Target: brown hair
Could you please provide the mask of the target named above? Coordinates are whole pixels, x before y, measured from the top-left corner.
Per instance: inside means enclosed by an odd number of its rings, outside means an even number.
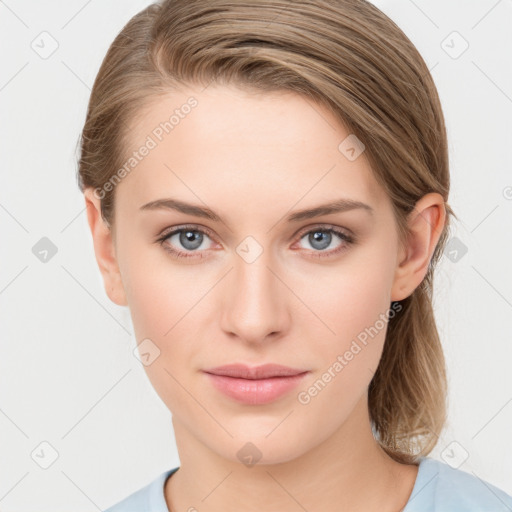
[[[323,104],[362,142],[376,178],[388,193],[393,205],[401,244],[407,237],[407,217],[422,196],[430,192],[440,193],[445,201],[446,223],[431,260],[426,277],[410,296],[400,301],[401,313],[390,318],[382,357],[368,390],[369,413],[376,439],[387,453],[397,461],[411,463],[432,450],[445,423],[447,390],[444,356],[437,329],[432,305],[434,268],[442,254],[448,235],[450,215],[457,217],[447,203],[450,182],[446,131],[442,110],[434,82],[424,61],[412,43],[397,25],[373,5],[364,0],[167,0],[146,7],[129,21],[110,46],[94,83],[81,140],[78,178],[81,191],[88,187],[100,190],[121,166],[124,160],[130,125],[150,101],[182,84],[232,83],[255,91],[293,91]],[[101,197],[101,215],[111,227],[114,222],[114,187]]]

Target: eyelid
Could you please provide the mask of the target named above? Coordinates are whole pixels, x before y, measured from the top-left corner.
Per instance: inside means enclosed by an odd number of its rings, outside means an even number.
[[[296,231],[290,238],[291,241],[296,237],[305,234],[314,229],[321,229],[326,230],[331,229],[343,232],[347,236],[351,238],[355,238],[353,231],[345,227],[341,227],[333,224],[325,223],[315,223],[303,227]],[[204,226],[195,224],[183,224],[165,228],[160,232],[156,236],[157,241],[162,238],[166,237],[172,233],[182,230],[188,229],[206,233],[211,239],[216,239],[216,237],[212,230]]]
[[[294,234],[292,238],[297,236],[301,236],[315,229],[322,230],[330,230],[339,231],[346,235],[346,236],[350,238],[355,239],[355,235],[353,231],[347,228],[332,224],[326,223],[316,223],[304,227],[300,229]]]
[[[341,240],[346,249],[357,242],[357,238],[352,230],[332,224],[326,223],[315,223],[301,228],[291,237],[291,241],[298,237],[297,243],[307,234],[316,230],[321,231],[331,232],[338,236]],[[218,244],[216,237],[211,229],[201,225],[193,224],[184,224],[165,228],[157,236],[156,241],[163,246],[166,239],[181,231],[187,230],[200,232],[205,234]],[[176,254],[178,258],[197,257],[203,258],[202,254],[208,251],[206,250],[196,252],[192,251],[188,252],[172,248],[173,249],[164,249],[170,252]],[[319,257],[327,257],[333,256],[344,249],[336,249],[328,251],[312,251]],[[188,256],[179,256],[180,253],[184,253]]]
[[[156,236],[157,241],[170,235],[175,232],[189,230],[194,231],[203,232],[209,236],[210,238],[215,239],[215,234],[214,236],[213,231],[208,228],[207,227],[193,224],[182,224],[184,225],[179,225],[168,227],[163,230],[158,234]]]

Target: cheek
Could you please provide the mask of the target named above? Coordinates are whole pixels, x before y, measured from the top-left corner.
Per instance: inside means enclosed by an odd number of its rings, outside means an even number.
[[[390,295],[394,271],[392,259],[387,249],[383,249],[376,244],[372,244],[351,254],[336,267],[318,268],[314,273],[310,270],[302,272],[299,281],[295,275],[294,282],[298,283],[296,290],[306,306],[314,313],[324,326],[325,338],[336,339],[342,344],[356,336],[364,329],[374,324],[379,318],[381,313],[385,313],[390,306]],[[314,316],[310,315],[316,330],[320,328]]]
[[[148,337],[158,339],[163,342],[172,336],[174,328],[200,298],[203,293],[198,289],[200,285],[197,279],[190,279],[191,275],[177,265],[172,264],[164,249],[151,246],[146,248],[126,247],[121,254],[125,256],[121,267],[123,283],[125,287],[132,320],[137,334],[137,340]]]
[[[319,373],[329,372],[321,380],[334,383],[328,385],[333,392],[356,398],[363,392],[371,380],[380,360],[384,344],[391,304],[389,299],[394,269],[392,258],[384,245],[371,244],[368,249],[362,250],[339,266],[337,270],[330,269],[330,273],[315,279],[315,287],[306,277],[301,285],[304,301],[321,321],[321,324],[312,315],[307,338],[315,341],[322,364]]]
[[[202,337],[200,322],[209,298],[204,293],[213,286],[211,275],[205,274],[203,280],[195,276],[189,267],[180,268],[166,260],[165,253],[155,258],[154,251],[142,252],[138,253],[134,250],[123,253],[129,255],[123,262],[122,272],[137,344],[149,339],[142,344],[143,352],[149,347],[151,352],[159,354],[150,364],[144,365],[144,369],[152,385],[157,393],[170,409],[180,410],[184,407],[190,407],[190,398],[182,386],[188,387],[193,362],[200,347],[196,344]]]

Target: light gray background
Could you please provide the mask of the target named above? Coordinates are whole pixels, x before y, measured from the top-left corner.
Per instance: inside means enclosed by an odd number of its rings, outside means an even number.
[[[128,19],[149,3],[144,1],[18,1],[0,1],[1,59],[0,91],[2,159],[0,217],[2,234],[0,276],[1,351],[0,370],[0,503],[1,511],[92,511],[104,508],[144,485],[166,469],[179,465],[169,412],[153,390],[132,350],[136,347],[128,309],[113,305],[106,296],[95,260],[82,197],[75,182],[77,140],[84,121],[90,89],[108,46]],[[374,2],[404,30],[424,56],[439,89],[449,131],[452,183],[450,203],[462,220],[454,225],[458,253],[445,254],[437,273],[435,306],[449,371],[450,399],[449,423],[432,456],[474,474],[512,494],[512,320],[512,160],[510,155],[512,103],[512,1],[381,0]],[[43,236],[49,238],[59,251],[45,263],[32,252]],[[44,441],[58,451],[58,458],[47,470],[40,467],[52,454]],[[51,50],[55,40],[59,46],[51,56],[43,54]],[[470,47],[460,55],[466,40]]]

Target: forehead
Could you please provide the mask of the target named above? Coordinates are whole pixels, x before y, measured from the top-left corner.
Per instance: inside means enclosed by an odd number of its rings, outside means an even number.
[[[254,202],[257,197],[263,197],[270,202],[278,200],[289,206],[300,201],[303,206],[330,193],[332,197],[345,196],[374,204],[387,201],[384,192],[376,181],[364,153],[355,159],[349,159],[344,151],[353,136],[328,108],[301,95],[287,91],[253,93],[231,86],[211,85],[207,88],[189,87],[153,99],[134,120],[128,139],[128,156],[134,152],[139,153],[136,163],[118,186],[129,194],[131,201],[139,204],[165,196],[179,190],[192,200],[194,192],[213,199],[217,193],[229,193],[231,202],[237,197],[241,205]]]

